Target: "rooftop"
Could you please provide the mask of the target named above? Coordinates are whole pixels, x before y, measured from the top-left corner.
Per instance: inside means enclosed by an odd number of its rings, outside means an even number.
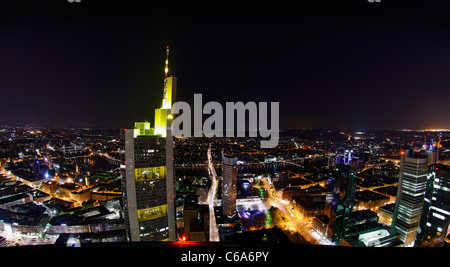
[[[197,210],[198,204],[198,197],[199,196],[190,194],[186,196],[184,206],[184,210]]]
[[[369,190],[364,190],[366,191],[362,191],[356,192],[355,197],[356,200],[364,202],[374,201],[385,200],[389,200],[389,197],[379,194]]]
[[[292,243],[289,239],[280,228],[269,228],[271,229],[266,229],[251,231],[245,231],[241,233],[232,235],[231,240],[233,244],[246,245],[258,246],[271,245],[289,245]]]

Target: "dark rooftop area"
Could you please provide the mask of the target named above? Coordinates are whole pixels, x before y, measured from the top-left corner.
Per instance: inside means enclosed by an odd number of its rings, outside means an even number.
[[[292,243],[289,239],[280,228],[269,228],[271,229],[266,229],[251,231],[246,231],[242,233],[237,234],[233,234],[231,237],[232,243],[242,245],[264,246],[265,245],[288,245]]]

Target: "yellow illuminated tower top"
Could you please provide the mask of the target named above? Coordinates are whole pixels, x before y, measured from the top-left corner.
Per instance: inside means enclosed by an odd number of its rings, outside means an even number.
[[[164,89],[163,94],[162,105],[160,109],[155,109],[155,123],[154,134],[163,136],[161,137],[166,137],[167,119],[170,114],[172,106],[173,95],[175,94],[176,86],[176,78],[173,76],[169,76],[169,69],[168,65],[169,61],[168,59],[169,53],[169,45],[166,48],[166,55],[164,73],[165,73],[164,80]]]
[[[136,122],[134,132],[135,137],[139,135],[159,135],[162,137],[166,137],[167,132],[167,120],[170,115],[171,117],[172,100],[174,100],[176,89],[176,77],[173,76],[169,76],[169,69],[168,65],[169,61],[168,59],[169,53],[169,46],[166,46],[166,55],[164,73],[164,87],[162,103],[161,108],[155,110],[155,121],[154,128],[150,128],[150,123],[146,121],[147,122]]]

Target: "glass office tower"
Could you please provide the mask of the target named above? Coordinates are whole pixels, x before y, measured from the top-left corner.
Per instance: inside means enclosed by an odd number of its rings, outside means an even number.
[[[435,155],[432,151],[424,150],[416,151],[412,150],[402,151],[401,156],[399,178],[396,201],[394,209],[393,220],[392,224],[398,231],[401,235],[401,239],[405,246],[414,246],[416,236],[423,209],[426,189],[426,183],[429,165],[435,163]]]
[[[340,244],[342,239],[344,236],[347,229],[348,229],[353,209],[356,189],[356,171],[349,166],[340,164],[338,164],[327,181],[327,191],[325,207],[325,214],[329,217],[329,222],[327,232],[327,237],[333,242],[338,245]]]

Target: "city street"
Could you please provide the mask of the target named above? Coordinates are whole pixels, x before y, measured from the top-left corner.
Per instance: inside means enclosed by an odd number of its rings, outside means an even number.
[[[210,222],[210,241],[216,241],[216,242],[220,241],[219,235],[218,232],[218,228],[216,222],[214,209],[218,184],[218,178],[212,162],[211,150],[211,146],[210,146],[207,153],[209,173],[212,181],[207,201],[209,206]]]
[[[324,237],[316,232],[312,228],[312,223],[311,219],[305,217],[296,210],[293,206],[293,204],[281,199],[274,193],[274,189],[269,186],[268,178],[264,178],[261,182],[262,182],[263,186],[268,193],[268,198],[264,202],[268,210],[273,206],[279,209],[283,214],[288,221],[278,226],[284,229],[297,232],[309,243],[313,244],[330,245],[334,245]]]

